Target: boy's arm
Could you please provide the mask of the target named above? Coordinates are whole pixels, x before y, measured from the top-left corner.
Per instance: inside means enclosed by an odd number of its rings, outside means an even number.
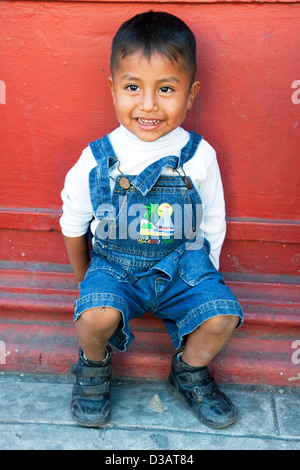
[[[88,238],[86,233],[85,235],[77,237],[70,237],[64,236],[64,239],[69,259],[76,279],[79,284],[84,278],[89,264],[90,258],[89,251]]]

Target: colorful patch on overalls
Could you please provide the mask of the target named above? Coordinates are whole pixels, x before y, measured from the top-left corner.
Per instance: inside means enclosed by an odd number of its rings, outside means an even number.
[[[148,206],[144,206],[146,210],[140,224],[140,236],[159,236],[172,237],[174,234],[174,225],[172,221],[171,217],[173,213],[173,208],[169,203],[155,204],[150,203]]]

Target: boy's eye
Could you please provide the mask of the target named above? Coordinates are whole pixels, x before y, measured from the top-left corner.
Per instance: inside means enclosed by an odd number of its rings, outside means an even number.
[[[134,92],[138,90],[138,86],[136,85],[129,85],[125,88],[127,89]]]
[[[171,87],[167,86],[164,86],[160,88],[160,92],[165,93],[169,93],[173,91],[174,91]]]

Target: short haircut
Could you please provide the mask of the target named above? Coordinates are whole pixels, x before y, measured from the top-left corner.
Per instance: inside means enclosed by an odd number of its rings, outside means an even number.
[[[163,56],[174,62],[181,63],[191,76],[191,84],[194,79],[197,67],[196,58],[196,43],[195,36],[187,25],[179,18],[169,13],[149,11],[135,16],[125,22],[121,25],[113,39],[110,65],[112,74],[118,68],[120,61],[129,55],[141,50],[143,55],[149,59],[153,53],[158,53]]]

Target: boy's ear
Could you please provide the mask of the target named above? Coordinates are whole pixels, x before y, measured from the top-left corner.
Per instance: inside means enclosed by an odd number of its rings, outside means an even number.
[[[115,103],[115,97],[114,88],[113,79],[114,78],[110,77],[108,78],[109,84],[109,85],[111,92],[113,100],[113,103]]]
[[[192,85],[189,92],[187,107],[187,110],[190,110],[192,107],[194,100],[196,97],[201,87],[201,83],[199,81],[195,81]]]

